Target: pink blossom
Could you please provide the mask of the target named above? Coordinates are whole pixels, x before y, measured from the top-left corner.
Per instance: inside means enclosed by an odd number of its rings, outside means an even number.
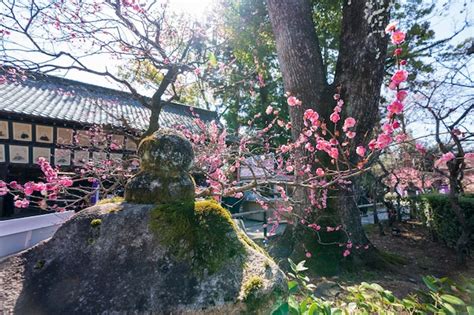
[[[327,226],[326,229],[327,232],[332,232],[336,230],[334,227]]]
[[[416,150],[423,154],[427,154],[425,153],[427,152],[425,147],[421,144],[420,143],[416,143],[415,146]]]
[[[273,107],[269,105],[266,109],[265,113],[268,115],[270,115],[272,112],[273,111]]]
[[[401,102],[408,96],[408,92],[406,90],[402,90],[396,93],[398,94],[396,95],[397,99]]]
[[[331,148],[329,152],[328,151],[329,156],[333,158],[333,159],[337,159],[339,155],[339,152],[337,148]]]
[[[354,127],[356,123],[356,121],[353,117],[350,117],[346,118],[344,122],[343,129],[345,131],[350,128]]]
[[[7,82],[7,80],[6,76],[2,75],[0,77],[0,84],[3,84]]]
[[[435,162],[435,166],[439,166],[441,163],[445,163],[450,161],[454,159],[455,159],[455,155],[451,152],[448,152],[444,154]]]
[[[398,48],[394,50],[393,54],[394,56],[398,56],[401,55],[402,51],[403,51],[402,48]]]
[[[400,123],[398,121],[394,121],[392,124],[392,128],[394,129],[398,129],[400,127]]]
[[[346,257],[350,255],[351,253],[347,248],[343,253],[343,257]]]
[[[392,139],[390,135],[386,134],[380,134],[377,139],[376,143],[376,147],[379,149],[383,149],[389,145],[391,143]]]
[[[401,143],[407,140],[408,136],[404,133],[402,133],[398,134],[395,138],[395,140],[397,143]]]
[[[319,114],[315,111],[311,109],[309,109],[305,111],[304,115],[304,119],[308,120],[313,124],[311,125],[316,125],[318,124]]]
[[[321,168],[317,168],[316,171],[316,175],[320,177],[324,176],[325,174],[324,170]]]
[[[338,113],[334,112],[330,115],[330,119],[333,123],[337,123],[340,119],[340,117]]]
[[[369,149],[373,151],[376,147],[377,141],[374,139],[372,139],[369,143],[368,145]]]
[[[309,252],[306,252],[305,256],[308,258],[311,258],[312,256],[313,255]]]
[[[295,106],[299,106],[303,103],[301,101],[294,96],[289,96],[287,100],[288,105],[292,107]]]
[[[25,198],[21,200],[19,199],[14,202],[15,207],[18,208],[26,208],[28,207],[30,202],[28,202],[30,201],[29,200],[25,199]]]
[[[279,119],[277,121],[278,126],[283,127],[285,126],[285,122],[283,120]]]
[[[397,22],[396,21],[392,21],[394,22],[391,22],[386,26],[385,31],[386,34],[390,33],[396,30],[397,26]]]
[[[386,123],[382,126],[382,131],[383,129],[384,133],[389,134],[393,133],[393,128],[392,124],[388,123]]]
[[[398,85],[399,84],[407,80],[408,76],[408,72],[405,70],[397,70],[394,74],[391,79],[392,81],[393,82]]]
[[[357,154],[362,157],[364,157],[366,152],[366,149],[362,146],[358,146],[356,149],[356,154]]]
[[[294,168],[293,166],[290,165],[286,166],[287,173],[288,172],[293,172]]]
[[[394,31],[391,36],[392,43],[396,45],[398,45],[404,42],[406,36],[404,32],[398,31]]]
[[[404,107],[402,103],[398,100],[395,100],[387,107],[388,111],[394,114],[398,114],[402,112]]]
[[[313,230],[318,231],[321,229],[321,226],[314,223],[310,224],[307,226],[313,229]]]
[[[346,134],[346,135],[349,139],[353,139],[356,135],[356,133],[352,131],[348,131]]]
[[[389,89],[394,90],[396,90],[397,86],[397,84],[393,81],[392,80],[389,84]]]

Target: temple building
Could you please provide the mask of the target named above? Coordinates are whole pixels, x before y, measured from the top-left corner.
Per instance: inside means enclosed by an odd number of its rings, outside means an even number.
[[[60,166],[62,170],[71,170],[88,160],[120,159],[135,152],[137,145],[132,135],[138,135],[146,129],[151,112],[129,93],[94,85],[47,75],[37,74],[22,82],[6,82],[0,85],[0,179],[6,181],[16,181],[20,183],[40,179],[41,173],[35,161],[40,157],[46,158],[55,166]],[[159,124],[163,127],[173,127],[178,125],[193,126],[193,112],[205,121],[210,121],[218,118],[215,112],[176,103],[166,103],[161,111]],[[91,130],[99,126],[108,133],[107,139],[99,144],[91,140]],[[7,197],[0,201],[0,217],[7,215],[12,206]]]

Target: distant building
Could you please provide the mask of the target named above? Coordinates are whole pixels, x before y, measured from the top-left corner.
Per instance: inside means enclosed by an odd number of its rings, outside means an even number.
[[[147,128],[151,111],[144,107],[131,94],[115,90],[71,80],[39,74],[22,82],[15,83],[9,82],[0,85],[0,179],[7,181],[15,180],[21,183],[31,180],[37,180],[41,174],[36,164],[37,157],[45,157],[54,165],[67,169],[72,169],[82,161],[92,159],[120,158],[134,153],[137,144],[125,134],[138,134]],[[193,126],[192,110],[204,121],[214,120],[217,116],[215,112],[176,103],[166,103],[161,111],[159,124],[163,127],[172,127],[178,125]],[[113,133],[110,137],[117,146],[95,147],[90,141],[87,130],[96,125],[106,126]],[[0,217],[3,208],[0,203]]]

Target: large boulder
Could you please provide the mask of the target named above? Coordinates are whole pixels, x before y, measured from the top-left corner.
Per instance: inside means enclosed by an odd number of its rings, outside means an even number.
[[[0,263],[0,309],[7,313],[35,315],[64,314],[268,314],[272,305],[285,291],[285,276],[270,257],[233,224],[228,212],[213,201],[197,201],[163,205],[112,203],[95,206],[80,212],[61,226],[51,239]]]

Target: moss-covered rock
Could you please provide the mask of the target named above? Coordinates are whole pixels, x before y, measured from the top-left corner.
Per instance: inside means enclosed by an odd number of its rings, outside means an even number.
[[[275,263],[239,236],[240,232],[230,219],[229,213],[213,201],[198,201],[195,205],[185,204],[159,208],[155,205],[141,205],[125,203],[100,205],[81,211],[60,227],[51,239],[27,251],[0,262],[0,283],[5,284],[3,290],[8,293],[2,301],[5,313],[24,314],[269,314],[272,306],[278,297],[285,294],[286,283],[285,276]],[[177,248],[188,248],[183,256],[177,255]],[[91,227],[92,220],[100,220],[100,227]],[[111,214],[110,210],[118,207],[119,211]],[[196,262],[202,269],[196,269]]]
[[[170,249],[179,259],[186,260],[193,265],[193,269],[199,273],[204,271],[213,273],[229,260],[245,254],[244,244],[240,240],[235,226],[228,211],[212,200],[205,200],[206,201],[172,203],[168,204],[158,205],[151,211],[150,228]]]

